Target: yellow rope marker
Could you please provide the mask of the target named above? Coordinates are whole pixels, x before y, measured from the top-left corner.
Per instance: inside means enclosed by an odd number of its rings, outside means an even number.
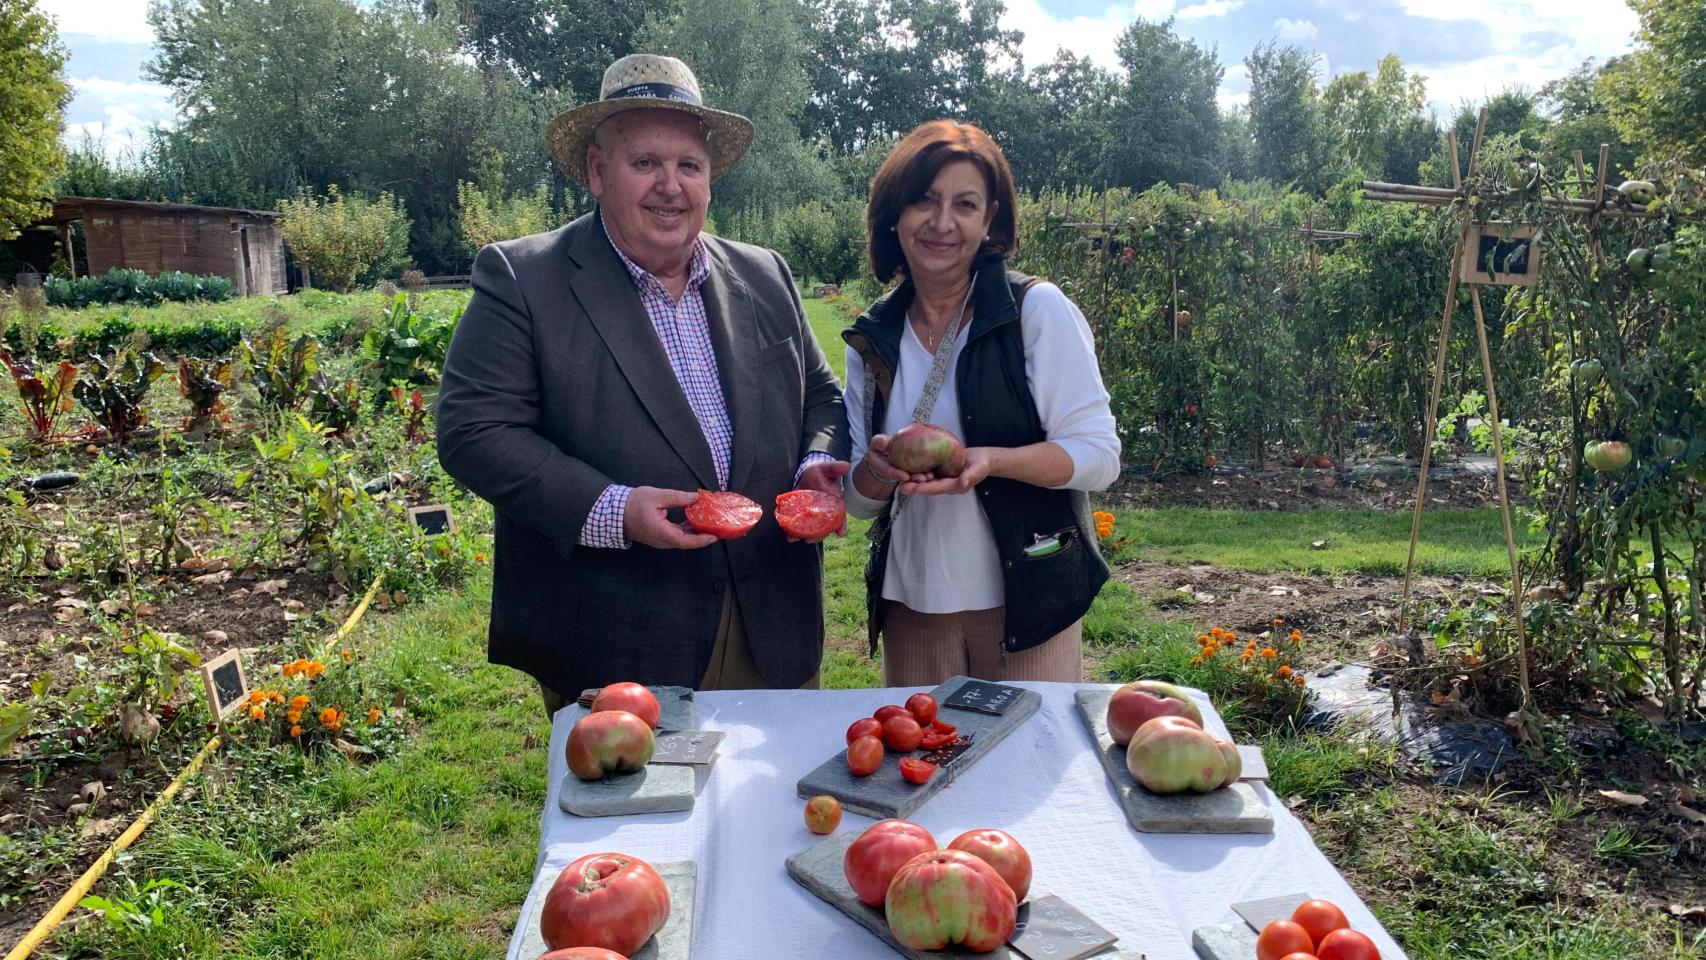
[[[222,741],[216,736],[208,741],[165,790],[148,807],[83,874],[14,948],[2,960],[26,960],[49,936],[99,880],[116,855],[126,849],[139,837],[180,790],[186,781],[197,772]],[[322,650],[322,655],[352,631],[367,611],[383,579],[382,574],[375,578],[366,593],[347,619],[328,639]]]
[[[96,883],[118,853],[129,847],[179,791],[190,776],[194,775],[221,741],[217,735],[208,741],[177,777],[128,829],[94,862],[48,912],[6,956],[4,960],[24,960],[49,936]]]

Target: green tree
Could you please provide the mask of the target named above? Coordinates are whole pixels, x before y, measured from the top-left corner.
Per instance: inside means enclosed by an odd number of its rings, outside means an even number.
[[[458,184],[457,194],[460,227],[467,246],[475,251],[490,243],[516,238],[546,231],[560,225],[561,219],[552,208],[548,191],[543,187],[530,194],[505,195],[501,193],[490,195],[474,184],[465,181]]]
[[[1267,43],[1257,46],[1244,61],[1250,75],[1250,125],[1253,143],[1253,169],[1257,176],[1313,192],[1322,192],[1335,178],[1330,152],[1331,134],[1327,128],[1315,76],[1318,55],[1295,46]]]
[[[410,224],[401,203],[386,192],[373,202],[359,196],[344,196],[335,184],[328,187],[325,198],[311,196],[304,192],[295,199],[280,202],[284,217],[280,224],[284,241],[298,261],[308,266],[313,281],[337,292],[347,292],[363,274],[389,275],[406,263],[405,249]]]
[[[65,157],[58,138],[69,93],[63,74],[65,56],[52,21],[35,7],[34,0],[0,0],[0,89],[6,92],[0,99],[0,242],[16,237],[22,228],[50,214],[50,183],[64,169]]]
[[[1142,190],[1161,182],[1215,185],[1220,181],[1220,119],[1215,96],[1224,71],[1212,49],[1204,49],[1174,34],[1171,19],[1161,24],[1138,19],[1121,33],[1116,46],[1123,76],[1110,111],[1108,138],[1102,142],[1101,173],[1112,183]]]
[[[1572,167],[1574,151],[1580,151],[1589,169],[1596,165],[1600,144],[1610,145],[1609,175],[1615,184],[1618,172],[1632,170],[1641,152],[1641,145],[1629,143],[1611,119],[1611,107],[1603,95],[1612,75],[1627,66],[1627,59],[1619,57],[1597,66],[1590,58],[1566,76],[1550,81],[1540,89],[1540,104],[1551,112],[1552,122],[1543,137],[1543,159],[1547,166],[1561,176]]]
[[[1608,72],[1600,81],[1615,124],[1629,142],[1646,144],[1657,153],[1696,163],[1706,157],[1706,10],[1697,3],[1676,3],[1669,0],[1627,0],[1640,17],[1637,48],[1627,59],[1627,68]]]
[[[425,0],[422,7],[428,15],[453,22],[463,46],[487,69],[512,74],[532,89],[566,95],[575,103],[597,100],[604,70],[617,59],[641,49],[634,43],[646,19],[665,16],[673,5],[670,0]]]
[[[1499,135],[1512,137],[1526,152],[1539,153],[1548,121],[1540,111],[1537,96],[1527,90],[1513,89],[1501,92],[1486,102],[1487,120],[1483,136],[1484,143]],[[1456,136],[1460,167],[1466,175],[1478,121],[1480,108],[1470,102],[1460,107],[1451,127]],[[1448,187],[1452,181],[1449,163],[1442,143],[1422,166],[1422,179],[1425,184]]]
[[[755,124],[755,142],[741,162],[715,184],[713,195],[717,219],[752,206],[785,207],[825,193],[833,185],[833,174],[823,156],[802,141],[798,126],[810,92],[806,68],[805,13],[796,0],[684,0],[669,18],[648,21],[640,35],[645,49],[677,56],[694,68],[708,105],[747,116]]]
[[[1370,177],[1390,182],[1414,183],[1420,164],[1438,150],[1440,132],[1431,114],[1422,113],[1427,100],[1424,77],[1409,74],[1397,56],[1390,54],[1380,60],[1374,78],[1365,71],[1342,73],[1330,82],[1321,97],[1325,122],[1336,148],[1337,160],[1349,169],[1356,169]]]

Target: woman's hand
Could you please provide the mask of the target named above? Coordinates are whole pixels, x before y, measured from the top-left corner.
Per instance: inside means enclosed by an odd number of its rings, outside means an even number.
[[[922,482],[932,478],[927,474],[912,474],[895,467],[888,457],[891,439],[889,435],[877,434],[871,438],[864,457],[851,474],[854,483],[861,494],[870,499],[881,500],[892,496],[896,485],[911,482]]]
[[[965,450],[965,466],[956,476],[938,478],[933,475],[915,476],[899,485],[898,492],[904,495],[929,495],[960,494],[968,492],[995,472],[995,460],[1001,448],[989,447],[972,447]]]

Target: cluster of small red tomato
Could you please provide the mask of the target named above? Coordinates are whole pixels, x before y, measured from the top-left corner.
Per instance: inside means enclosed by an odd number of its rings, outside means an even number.
[[[1379,960],[1379,951],[1371,939],[1364,934],[1350,929],[1349,923],[1343,911],[1330,901],[1315,898],[1298,906],[1289,920],[1274,920],[1262,929],[1257,942],[1257,960]]]
[[[887,705],[876,710],[872,716],[859,719],[848,728],[846,735],[848,746],[846,757],[850,772],[857,777],[869,776],[880,767],[886,752],[908,753],[921,748],[927,751],[934,751],[955,745],[965,739],[957,735],[956,727],[937,719],[938,703],[929,693],[917,693],[908,698],[905,705]],[[938,765],[922,758],[904,757],[898,762],[902,777],[911,784],[925,784],[937,771]]]

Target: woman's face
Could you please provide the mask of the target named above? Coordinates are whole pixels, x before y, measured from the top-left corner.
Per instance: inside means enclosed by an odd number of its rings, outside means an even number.
[[[952,282],[966,274],[986,235],[994,213],[984,176],[979,168],[970,161],[960,160],[944,165],[923,197],[903,208],[895,228],[913,283]]]

